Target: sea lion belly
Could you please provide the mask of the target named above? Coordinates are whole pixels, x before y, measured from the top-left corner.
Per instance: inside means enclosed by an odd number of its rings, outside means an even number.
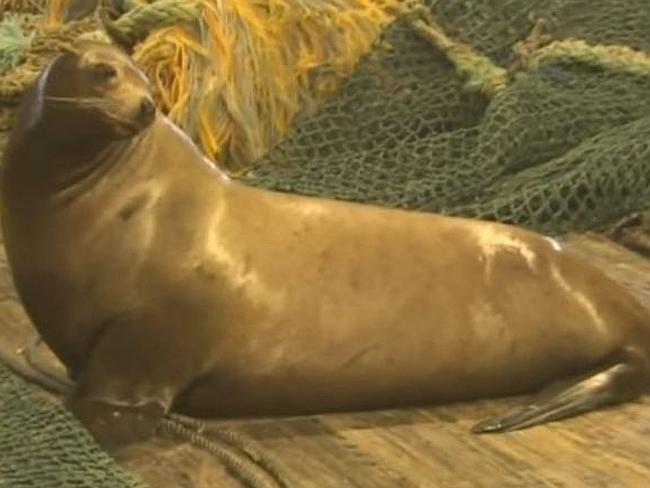
[[[508,227],[437,216],[393,211],[263,192],[235,185],[225,199],[224,217],[218,229],[220,259],[212,263],[221,270],[228,261],[240,301],[230,298],[224,303],[237,304],[229,317],[244,310],[245,320],[221,337],[217,355],[221,366],[210,382],[204,377],[194,392],[193,408],[231,413],[275,408],[265,392],[273,398],[285,397],[296,410],[363,408],[373,404],[397,404],[461,399],[530,390],[554,377],[570,374],[619,346],[614,331],[603,328],[589,307],[573,298],[560,271],[566,259],[549,240]],[[214,392],[223,387],[223,396]],[[252,201],[257,211],[250,211]]]

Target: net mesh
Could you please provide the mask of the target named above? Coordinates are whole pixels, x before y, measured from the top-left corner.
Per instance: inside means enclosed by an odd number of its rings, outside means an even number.
[[[533,70],[519,70],[494,97],[469,89],[448,57],[417,32],[411,19],[402,18],[388,28],[372,53],[363,60],[338,95],[315,114],[300,121],[291,136],[280,142],[262,159],[254,163],[243,179],[252,184],[285,191],[503,221],[551,233],[589,229],[647,206],[650,195],[650,98],[650,70],[597,66],[593,62],[557,57],[540,61]],[[427,6],[447,35],[470,45],[476,52],[489,57],[497,66],[514,67],[517,62],[514,46],[526,40],[537,25],[543,25],[546,42],[577,38],[592,46],[620,46],[650,52],[650,4],[642,0],[620,2],[584,0],[544,1],[531,0],[428,1]]]
[[[141,488],[145,486],[117,465],[115,461],[97,446],[88,433],[64,408],[40,398],[25,382],[18,378],[0,362],[0,488],[25,488],[29,487],[50,488],[60,487],[73,488]]]

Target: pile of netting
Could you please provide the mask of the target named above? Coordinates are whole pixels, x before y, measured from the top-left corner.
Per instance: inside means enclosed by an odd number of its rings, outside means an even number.
[[[114,16],[105,25],[112,38],[133,48],[133,55],[155,84],[160,106],[210,154],[220,166],[249,183],[277,190],[504,221],[551,233],[592,229],[647,207],[650,191],[648,131],[650,122],[650,4],[644,0],[355,0],[267,0],[262,2],[150,0],[105,0]],[[52,0],[46,13],[50,36],[73,36],[92,25],[84,15],[92,11],[98,0]],[[14,71],[33,74],[36,65],[29,58]],[[6,90],[0,78],[0,104]],[[38,51],[38,37],[28,52]],[[22,0],[3,0],[17,5]]]
[[[98,447],[85,429],[63,408],[37,396],[26,383],[14,375],[10,370],[0,363],[0,486],[4,488],[34,487],[107,488],[144,488],[142,484],[122,469],[104,452]]]
[[[650,3],[645,0],[499,0],[429,0],[424,14],[403,18],[387,28],[373,53],[362,61],[341,91],[316,114],[301,121],[292,135],[275,146],[245,177],[249,182],[274,189],[516,223],[549,233],[591,229],[648,206],[650,193]]]

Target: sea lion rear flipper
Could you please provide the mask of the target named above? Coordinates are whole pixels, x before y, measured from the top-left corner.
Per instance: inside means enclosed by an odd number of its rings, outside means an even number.
[[[549,386],[524,405],[478,423],[472,428],[472,432],[477,433],[506,432],[525,428],[556,420],[573,416],[604,406],[626,401],[635,398],[648,388],[649,381],[648,358],[638,351],[626,349],[588,373]]]

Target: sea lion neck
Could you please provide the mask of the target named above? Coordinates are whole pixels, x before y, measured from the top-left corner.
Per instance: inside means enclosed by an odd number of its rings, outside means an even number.
[[[63,204],[69,204],[90,190],[99,182],[105,179],[112,173],[130,170],[124,166],[135,165],[136,158],[129,157],[134,151],[145,150],[148,146],[151,130],[147,128],[130,138],[114,139],[97,137],[58,141],[52,141],[52,135],[39,134],[41,127],[33,127],[8,148],[3,167],[4,186],[9,190],[31,195],[36,200],[38,195],[48,200]]]
[[[83,146],[75,148],[74,153],[61,155],[65,162],[59,170],[49,178],[49,191],[56,196],[58,202],[64,204],[71,203],[92,189],[100,182],[105,184],[110,181],[110,177],[117,174],[132,173],[138,168],[135,167],[140,160],[134,153],[148,150],[152,133],[151,129],[147,128],[134,136],[127,139],[95,141]]]

